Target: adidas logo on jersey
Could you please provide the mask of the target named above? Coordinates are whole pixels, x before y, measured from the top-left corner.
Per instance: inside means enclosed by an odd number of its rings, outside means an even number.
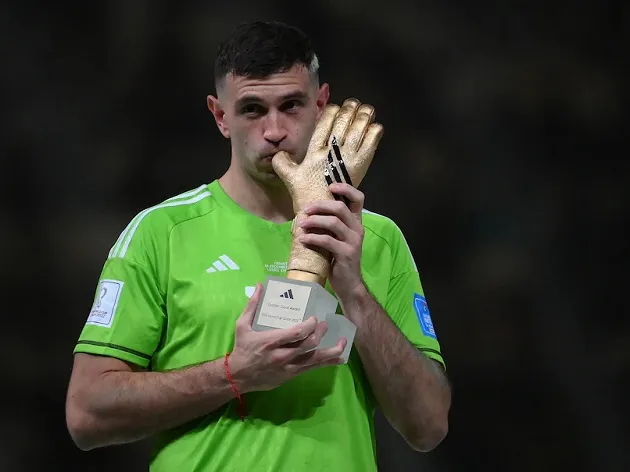
[[[219,271],[238,270],[240,269],[238,265],[230,258],[226,255],[221,255],[218,260],[213,263],[206,271],[207,273],[211,273]]]
[[[282,298],[287,298],[294,299],[294,297],[291,289],[290,289],[279,296]]]

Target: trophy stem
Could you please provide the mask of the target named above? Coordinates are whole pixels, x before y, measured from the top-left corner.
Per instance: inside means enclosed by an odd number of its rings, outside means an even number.
[[[325,286],[326,278],[314,273],[298,270],[288,270],[286,276],[287,279],[299,280],[309,282],[317,283],[322,286]]]

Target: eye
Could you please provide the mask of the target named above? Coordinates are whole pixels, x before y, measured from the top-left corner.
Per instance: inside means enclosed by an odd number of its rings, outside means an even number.
[[[303,102],[299,100],[291,100],[289,101],[284,103],[281,108],[281,111],[286,112],[290,112],[297,111],[303,106]]]
[[[240,110],[240,114],[245,115],[249,117],[256,117],[261,115],[264,114],[265,110],[261,105],[252,103],[253,104],[248,104],[243,106]]]

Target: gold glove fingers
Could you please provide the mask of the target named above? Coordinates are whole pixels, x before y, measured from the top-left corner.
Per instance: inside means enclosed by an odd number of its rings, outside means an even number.
[[[331,133],[331,137],[336,137],[339,146],[343,146],[345,141],[345,136],[353,121],[360,104],[359,100],[351,98],[344,101],[334,120]]]
[[[345,140],[345,146],[352,151],[358,151],[369,126],[373,121],[375,117],[374,109],[369,105],[361,105],[354,120],[351,125]]]
[[[307,153],[307,157],[310,154],[327,146],[336,116],[340,108],[338,105],[332,104],[327,104],[320,117],[317,124],[310,141]]]

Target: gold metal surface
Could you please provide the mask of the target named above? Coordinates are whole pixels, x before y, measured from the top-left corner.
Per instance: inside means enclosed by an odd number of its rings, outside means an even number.
[[[382,125],[374,122],[375,116],[374,108],[370,105],[362,104],[356,99],[347,99],[341,107],[331,104],[326,106],[318,122],[310,142],[306,156],[302,163],[298,164],[292,160],[289,154],[283,151],[278,153],[273,157],[272,164],[275,171],[283,181],[291,195],[296,216],[292,228],[292,241],[287,270],[287,278],[314,281],[324,285],[329,274],[332,257],[327,251],[304,246],[297,238],[304,230],[295,223],[305,215],[303,210],[307,204],[316,200],[333,200],[334,198],[328,187],[324,174],[332,136],[336,137],[346,168],[354,186],[358,187],[365,176],[374,156],[384,130]]]
[[[323,286],[325,285],[326,279],[316,274],[310,272],[306,272],[297,270],[291,270],[287,272],[287,278],[289,279],[298,280],[317,283]]]

